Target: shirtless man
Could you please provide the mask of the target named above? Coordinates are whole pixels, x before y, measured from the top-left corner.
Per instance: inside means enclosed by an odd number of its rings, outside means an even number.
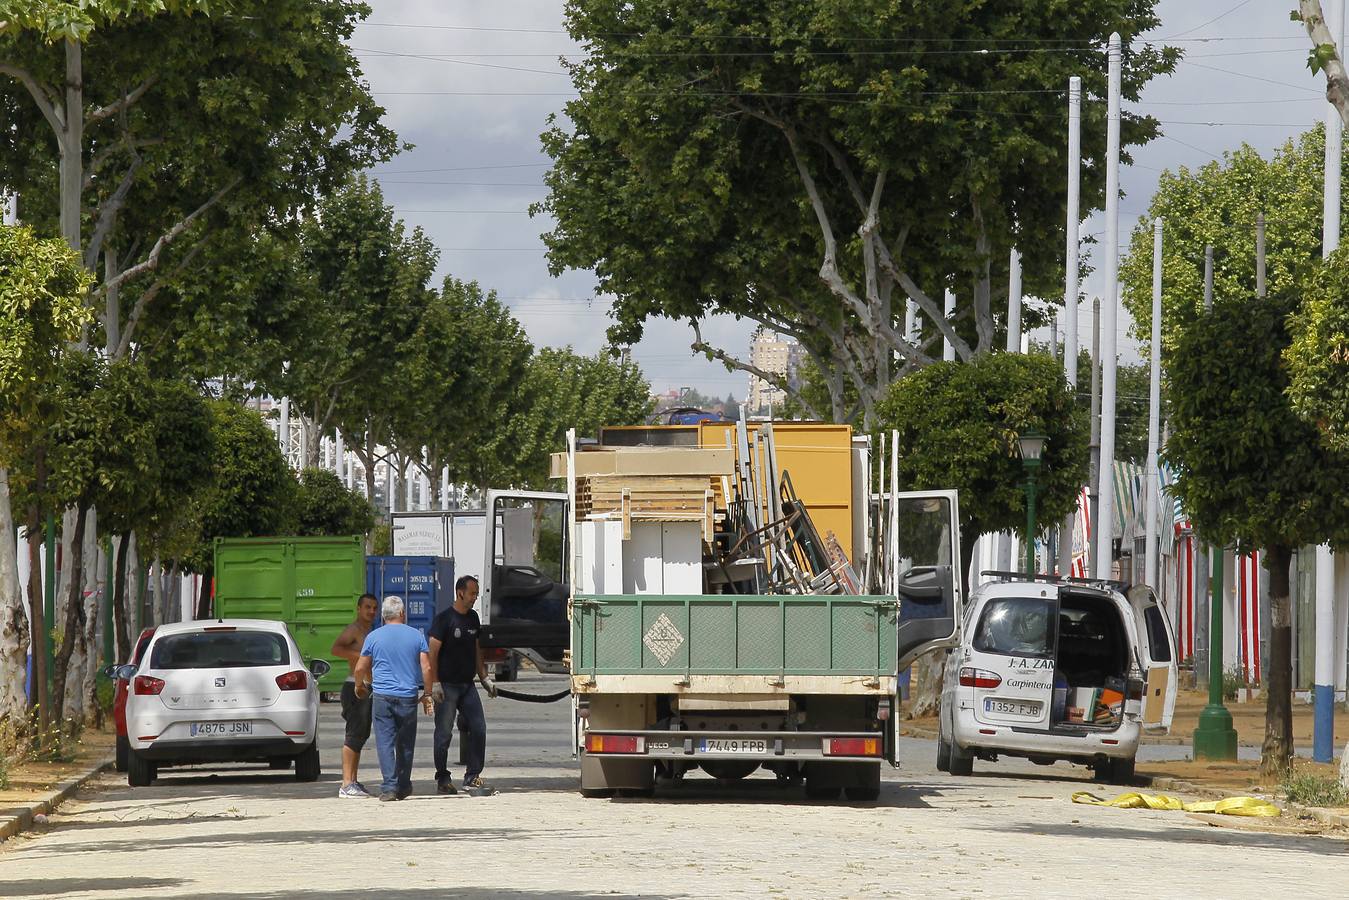
[[[356,779],[361,751],[371,732],[372,722],[372,696],[367,690],[362,697],[357,694],[354,674],[364,642],[371,630],[378,610],[378,598],[366,592],[358,600],[356,620],[344,629],[335,641],[331,649],[332,655],[345,659],[349,666],[349,674],[341,690],[342,715],[345,722],[345,733],[342,751],[342,785],[337,793],[340,798],[366,798],[371,796],[364,786]]]

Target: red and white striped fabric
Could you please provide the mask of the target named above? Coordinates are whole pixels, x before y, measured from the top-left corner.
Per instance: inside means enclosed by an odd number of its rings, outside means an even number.
[[[1193,658],[1195,638],[1195,591],[1197,576],[1196,568],[1195,539],[1192,533],[1179,538],[1176,545],[1176,566],[1177,580],[1175,596],[1177,600],[1178,612],[1178,625],[1177,632],[1178,652],[1181,659]]]
[[[1248,683],[1254,685],[1261,683],[1260,647],[1260,600],[1261,592],[1260,553],[1256,551],[1248,555],[1236,557],[1236,588],[1238,639],[1238,664],[1245,675]]]
[[[1087,563],[1092,536],[1092,527],[1088,487],[1083,485],[1079,492],[1073,539],[1072,568],[1071,577],[1085,578],[1089,575]]]

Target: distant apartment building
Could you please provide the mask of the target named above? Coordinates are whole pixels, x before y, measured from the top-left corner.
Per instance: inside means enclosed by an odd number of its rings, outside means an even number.
[[[750,347],[750,362],[755,368],[790,378],[795,376],[800,364],[801,348],[796,342],[766,329],[758,329],[753,334]],[[747,403],[749,409],[755,412],[783,404],[786,395],[782,389],[751,373],[749,380]]]

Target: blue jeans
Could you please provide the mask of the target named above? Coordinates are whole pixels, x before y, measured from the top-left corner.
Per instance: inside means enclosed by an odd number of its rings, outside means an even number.
[[[435,724],[433,746],[433,754],[437,782],[449,777],[448,753],[453,737],[457,714],[461,715],[467,730],[465,753],[466,765],[464,780],[468,781],[481,773],[485,763],[486,725],[481,700],[473,683],[457,684],[441,682],[445,699],[434,706]]]
[[[373,697],[372,706],[373,730],[375,734],[379,763],[383,779],[381,786],[381,793],[408,793],[411,789],[411,777],[417,725],[417,698],[406,698],[375,693]]]

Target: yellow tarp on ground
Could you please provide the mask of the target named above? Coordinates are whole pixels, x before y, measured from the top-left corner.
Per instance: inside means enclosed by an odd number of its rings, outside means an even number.
[[[1279,817],[1282,810],[1268,801],[1248,796],[1230,797],[1215,801],[1201,801],[1188,803],[1167,795],[1152,795],[1134,792],[1123,793],[1108,801],[1085,791],[1079,791],[1072,795],[1072,802],[1077,803],[1126,809],[1144,808],[1154,810],[1165,810],[1253,817]]]

